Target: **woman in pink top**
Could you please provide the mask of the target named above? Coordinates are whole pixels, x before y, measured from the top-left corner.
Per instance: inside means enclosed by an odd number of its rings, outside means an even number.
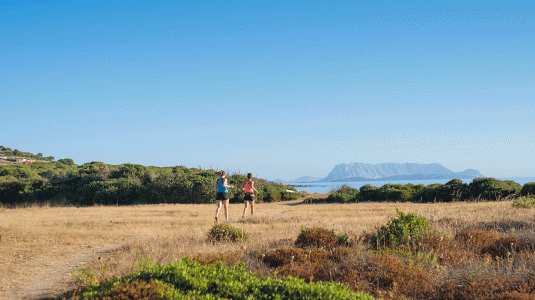
[[[245,216],[248,206],[249,203],[251,207],[251,215],[254,215],[254,207],[255,193],[258,194],[258,192],[254,187],[254,181],[252,181],[252,174],[248,172],[247,176],[247,180],[241,185],[240,189],[242,189],[245,193],[244,197],[245,207],[244,209],[242,218],[245,218]]]

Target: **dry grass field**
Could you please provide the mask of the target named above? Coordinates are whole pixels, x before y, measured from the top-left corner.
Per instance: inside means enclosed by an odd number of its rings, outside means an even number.
[[[150,256],[153,261],[166,262],[173,261],[184,256],[221,257],[230,253],[246,261],[252,270],[263,273],[270,271],[256,259],[257,255],[268,249],[292,247],[301,227],[323,227],[339,233],[346,233],[355,241],[366,232],[372,232],[396,215],[396,209],[416,213],[429,221],[433,229],[454,236],[463,228],[482,228],[514,231],[518,234],[532,234],[535,224],[533,211],[528,209],[513,209],[511,201],[495,202],[419,204],[407,203],[301,204],[302,200],[287,202],[257,204],[255,216],[251,218],[249,210],[245,220],[240,220],[243,204],[230,204],[230,213],[233,226],[244,229],[252,235],[246,244],[213,244],[206,241],[207,232],[212,227],[216,205],[179,204],[126,206],[66,207],[35,206],[5,209],[0,207],[0,298],[5,299],[54,297],[75,286],[75,281],[70,272],[78,266],[93,269],[98,280],[123,275],[129,272],[139,257],[145,258]]]

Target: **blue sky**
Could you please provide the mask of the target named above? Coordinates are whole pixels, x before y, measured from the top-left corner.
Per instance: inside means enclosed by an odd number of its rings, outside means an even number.
[[[528,1],[260,1],[199,2],[145,1],[21,1],[0,3],[0,145],[58,158],[72,158],[78,165],[95,160],[117,165],[128,162],[146,165],[214,168],[243,173],[251,172],[257,177],[291,179],[306,175],[324,177],[336,164],[353,162],[374,163],[439,163],[456,172],[471,168],[493,177],[535,177],[535,3]]]

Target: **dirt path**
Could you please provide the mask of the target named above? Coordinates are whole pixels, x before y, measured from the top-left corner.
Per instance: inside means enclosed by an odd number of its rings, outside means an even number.
[[[85,249],[65,259],[50,261],[50,256],[44,257],[44,256],[35,258],[32,264],[38,265],[42,266],[32,278],[24,278],[21,284],[15,287],[5,291],[0,291],[0,299],[23,299],[27,300],[46,299],[55,299],[63,293],[74,287],[75,280],[71,274],[71,271],[83,266],[91,261],[98,259],[99,256],[117,249],[123,245],[110,245],[97,249]]]

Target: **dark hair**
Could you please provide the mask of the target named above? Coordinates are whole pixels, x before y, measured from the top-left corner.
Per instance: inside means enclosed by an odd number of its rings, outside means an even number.
[[[216,173],[216,174],[220,176],[221,177],[225,175],[226,174],[224,170],[221,170]]]
[[[249,180],[252,179],[253,175],[252,177],[252,173],[248,173],[247,175],[247,179]]]

